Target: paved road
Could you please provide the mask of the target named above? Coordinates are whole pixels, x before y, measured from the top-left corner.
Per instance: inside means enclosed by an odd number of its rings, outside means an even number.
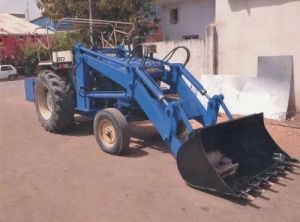
[[[290,175],[291,179],[282,181],[287,186],[274,185],[272,190],[265,193],[263,198],[257,198],[250,206],[237,203],[189,188],[183,181],[178,173],[175,161],[152,128],[148,126],[131,127],[133,137],[129,154],[124,157],[112,156],[104,153],[99,150],[92,134],[92,122],[81,120],[74,126],[72,131],[62,135],[49,134],[41,128],[36,118],[34,106],[24,100],[23,80],[11,82],[0,82],[0,222],[49,222],[70,221],[74,222],[113,221],[214,221],[218,222],[249,221],[286,221],[300,221],[300,176],[295,174]],[[279,144],[286,147],[287,151],[300,158],[300,130],[273,126],[268,126],[272,134]]]

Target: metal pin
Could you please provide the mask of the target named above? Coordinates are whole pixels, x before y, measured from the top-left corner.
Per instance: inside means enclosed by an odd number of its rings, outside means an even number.
[[[286,170],[284,166],[278,166],[276,169],[278,170],[278,174],[284,176],[286,176],[288,173],[287,174]]]
[[[267,179],[263,178],[260,178],[261,181],[262,179],[262,185],[268,187],[270,187],[274,185],[274,183],[273,183]]]
[[[280,180],[277,174],[276,172],[276,174],[272,173],[267,173],[265,174],[269,176],[268,180],[269,180],[273,182],[277,182],[276,181]]]
[[[284,177],[285,176],[289,174],[285,171],[281,171],[280,173],[279,171],[279,175]]]
[[[285,166],[284,165],[280,165],[275,168],[280,171],[285,170]]]
[[[280,181],[282,181],[284,178],[277,175],[275,176],[271,176],[270,179],[272,182],[277,183]]]
[[[266,191],[265,190],[260,188],[259,186],[254,185],[250,185],[252,188],[252,190],[258,193],[262,193]]]
[[[285,164],[292,167],[299,168],[300,168],[300,166],[299,165],[292,162],[286,161]]]
[[[247,186],[245,187],[243,187],[240,192],[243,193],[249,193],[247,192],[251,191],[251,187]]]
[[[264,181],[262,184],[263,186],[270,187],[274,185],[275,184],[269,181]]]
[[[291,166],[286,166],[286,170],[290,171],[294,171],[295,169],[295,167]]]
[[[294,163],[300,163],[300,161],[298,159],[294,158],[293,158],[289,161],[292,161]]]
[[[259,186],[262,182],[259,178],[255,178],[257,179],[253,180],[250,182],[249,183],[250,186]]]
[[[267,179],[271,180],[275,178],[277,178],[278,171],[271,171],[273,172],[268,172],[264,174],[266,175],[270,178]]]
[[[255,200],[255,196],[254,198],[253,196],[248,194],[249,193],[243,192],[241,192],[241,197],[249,201],[251,201]]]

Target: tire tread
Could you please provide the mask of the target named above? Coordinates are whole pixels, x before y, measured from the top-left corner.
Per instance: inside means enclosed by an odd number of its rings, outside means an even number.
[[[57,133],[64,131],[73,122],[74,114],[75,100],[74,96],[75,94],[72,83],[67,76],[64,76],[60,74],[55,73],[51,70],[44,70],[39,73],[36,87],[38,87],[38,84],[47,85],[49,90],[51,90],[53,99],[54,107],[54,111],[51,116],[49,120],[44,120],[42,116],[39,113],[39,107],[36,101],[36,111],[38,114],[40,123],[46,130],[50,132]]]

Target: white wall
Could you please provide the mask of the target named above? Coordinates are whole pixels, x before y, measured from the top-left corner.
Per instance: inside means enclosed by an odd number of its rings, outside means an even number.
[[[157,53],[153,56],[156,58],[162,59],[173,49],[178,46],[186,46],[190,51],[191,55],[189,63],[187,65],[187,69],[195,76],[199,78],[201,73],[202,75],[205,71],[205,42],[202,40],[184,40],[180,41],[170,41],[158,42],[154,43],[157,47]],[[180,63],[184,63],[186,57],[186,53],[183,49],[179,49],[174,55],[170,62]]]
[[[216,0],[216,26],[218,37],[218,73],[223,74],[248,74],[257,73],[257,56],[294,55],[294,83],[292,95],[295,99],[297,111],[300,111],[300,19],[300,0]]]
[[[182,36],[191,35],[199,35],[200,38],[204,38],[206,29],[209,24],[214,21],[215,17],[215,0],[187,0],[185,1],[172,1],[168,3],[168,1],[161,1],[162,7],[162,13],[161,24],[165,39],[168,40],[182,40]],[[170,9],[174,8],[179,8],[179,24],[170,24]]]

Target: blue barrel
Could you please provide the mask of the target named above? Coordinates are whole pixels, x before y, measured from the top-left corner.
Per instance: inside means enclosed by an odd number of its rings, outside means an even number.
[[[25,96],[26,100],[32,102],[34,102],[35,98],[35,90],[34,92],[36,78],[35,77],[31,77],[29,78],[25,78],[24,80]]]

